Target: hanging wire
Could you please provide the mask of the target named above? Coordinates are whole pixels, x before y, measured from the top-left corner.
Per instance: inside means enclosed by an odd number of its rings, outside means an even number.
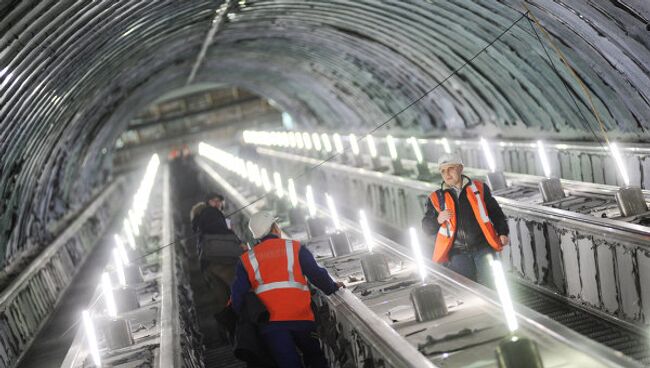
[[[589,103],[590,108],[599,125],[604,138],[609,146],[610,141],[599,113],[595,107],[592,97],[585,84],[568,62],[561,50],[556,46],[551,37],[532,12],[528,8],[526,4],[523,4],[528,15],[527,19],[539,42],[552,68],[566,89],[567,93],[575,105],[578,112],[582,118],[581,124],[589,130],[593,135],[596,141],[603,149],[607,150],[591,126],[581,110],[577,101],[566,81],[562,78],[537,30],[539,28],[564,65],[577,82],[585,94]]]
[[[431,88],[426,91],[416,99],[392,115],[380,124],[364,134],[358,141],[362,141],[366,139],[375,132],[394,120],[398,116],[413,106],[435,90],[454,76],[461,70],[472,63],[475,59],[489,48],[504,35],[523,19],[526,18],[527,13],[521,13],[521,15],[514,21],[495,38],[482,48],[469,59],[454,70],[446,77]],[[291,177],[295,181],[344,153],[348,150],[349,146],[344,148],[341,152],[335,152],[318,163],[305,169],[297,175]],[[251,202],[239,208],[225,216],[227,218],[247,208],[256,203],[270,194],[270,191],[258,197]]]
[[[427,90],[417,98],[363,135],[358,141],[362,141],[378,130],[385,126],[392,121],[398,116],[413,106],[442,85],[464,68],[472,63],[478,56],[482,54],[523,19],[527,17],[527,12],[519,14],[521,15],[514,21],[496,37],[472,56],[455,69],[446,77],[431,88]],[[346,152],[349,147],[345,147],[341,152],[336,152],[314,165],[305,169],[297,175],[291,177],[295,181],[303,177],[310,172],[317,169],[326,163]],[[253,205],[268,196],[272,192],[267,192],[262,195],[254,199],[248,203],[223,216],[229,218],[234,215]],[[193,239],[199,235],[192,235],[192,236],[181,238],[167,244],[161,246],[134,260],[138,260],[150,255],[158,252],[165,248],[179,243],[182,241]]]

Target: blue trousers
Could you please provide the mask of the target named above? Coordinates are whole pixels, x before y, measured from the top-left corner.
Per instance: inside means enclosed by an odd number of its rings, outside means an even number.
[[[489,287],[492,287],[493,283],[493,279],[488,257],[490,254],[494,256],[495,252],[489,248],[483,248],[475,251],[459,252],[453,252],[453,248],[446,267],[472,280]]]
[[[261,330],[261,335],[268,347],[270,352],[279,368],[300,368],[304,367],[313,368],[327,368],[328,364],[320,345],[315,323],[306,321],[272,322]],[[298,351],[302,354],[302,360]]]

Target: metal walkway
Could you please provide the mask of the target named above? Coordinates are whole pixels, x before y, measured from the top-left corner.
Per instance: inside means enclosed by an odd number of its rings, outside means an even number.
[[[518,303],[536,311],[587,337],[638,361],[645,365],[650,367],[650,340],[648,336],[634,330],[606,320],[586,311],[555,298],[517,281],[512,281],[509,286],[514,300]]]
[[[448,305],[454,312],[431,323],[416,322],[410,317],[386,317],[395,313],[405,313],[412,308],[408,299],[410,290],[418,283],[409,276],[410,251],[404,245],[376,234],[376,244],[386,255],[393,277],[385,282],[365,283],[358,262],[365,252],[365,246],[358,243],[359,236],[358,223],[341,217],[344,230],[352,240],[352,254],[332,258],[328,245],[308,245],[315,255],[323,257],[318,260],[339,280],[348,280],[350,293],[346,292],[333,298],[321,298],[321,303],[330,310],[330,322],[336,324],[338,332],[331,356],[342,356],[357,362],[371,360],[380,361],[394,354],[389,365],[416,357],[412,355],[399,355],[415,346],[431,362],[420,361],[415,366],[426,366],[431,363],[437,366],[465,366],[471,364],[491,365],[490,359],[494,346],[504,334],[499,309],[492,310],[498,303],[490,291],[443,268],[433,265],[427,267],[432,282],[441,285]],[[545,364],[558,367],[583,366],[635,366],[635,363],[593,340],[580,335],[580,323],[567,327],[555,322],[528,308],[517,308],[522,332],[536,340],[544,356]],[[199,165],[220,184],[232,202],[247,203],[258,196],[263,189],[238,179],[232,175],[220,170],[221,174],[205,161],[200,161]],[[261,201],[257,207],[271,209],[274,205]],[[329,218],[329,211],[320,208],[317,215]],[[609,326],[609,336],[617,336],[614,326]],[[352,353],[341,347],[347,345],[356,346]],[[636,350],[624,350],[634,359]],[[295,239],[302,239],[303,235],[297,233],[290,235]],[[593,330],[604,329],[601,325],[592,324]],[[394,330],[377,332],[378,328],[387,328]],[[448,341],[443,344],[432,346],[437,341]],[[577,315],[576,320],[585,318]],[[394,332],[401,336],[397,339]],[[637,346],[643,343],[637,340]]]

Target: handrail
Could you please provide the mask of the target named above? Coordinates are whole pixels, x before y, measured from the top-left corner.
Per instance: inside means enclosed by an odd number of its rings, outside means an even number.
[[[159,366],[163,367],[162,362],[165,362],[165,367],[181,367],[181,356],[179,311],[176,266],[176,256],[175,247],[171,244],[173,240],[173,227],[171,211],[169,165],[163,166],[163,222],[162,245],[168,245],[162,250],[161,261],[161,321]]]
[[[87,207],[78,216],[70,225],[25,268],[16,279],[0,293],[0,310],[4,309],[4,305],[9,301],[16,297],[17,293],[21,291],[23,287],[44,265],[48,263],[52,256],[58,252],[61,247],[65,245],[70,238],[75,235],[78,231],[85,223],[88,218],[94,214],[94,213],[123,181],[124,177],[120,177],[114,181]]]
[[[601,344],[589,339],[575,331],[533,310],[523,306],[515,305],[515,310],[522,326],[535,329],[579,351],[587,352],[612,366],[631,367],[641,366],[640,364]],[[458,275],[446,268],[426,260],[426,267],[429,273],[446,280],[477,296],[495,306],[500,307],[501,303],[493,290]],[[399,257],[414,261],[410,253],[402,250],[409,249],[396,242],[387,238],[380,234],[373,234],[373,238],[377,245]],[[340,218],[347,231],[362,235],[355,222],[345,218]],[[319,210],[320,215],[329,217],[329,212],[321,208]]]
[[[180,313],[178,287],[178,283],[176,271],[176,252],[172,242],[174,236],[169,165],[161,165],[159,174],[162,178],[162,186],[161,195],[156,197],[156,202],[161,203],[160,212],[156,209],[156,220],[162,213],[160,240],[164,246],[155,261],[160,267],[156,277],[160,297],[143,307],[157,309],[156,318],[159,322],[160,328],[156,327],[141,343],[140,347],[133,345],[130,349],[134,352],[146,346],[158,346],[158,351],[155,356],[154,367],[182,367],[182,355]],[[77,367],[87,358],[88,352],[86,345],[86,336],[83,326],[78,326],[74,339],[65,357],[61,367],[70,368]],[[102,293],[101,286],[96,286],[92,300],[97,300]],[[94,303],[90,302],[89,309],[93,307]],[[109,351],[109,355],[115,353]]]
[[[68,227],[57,236],[55,240],[42,251],[0,294],[0,311],[5,311],[5,317],[10,326],[13,323],[20,324],[20,331],[13,329],[7,330],[6,343],[6,357],[8,366],[13,367],[23,360],[38,334],[47,322],[69,286],[72,279],[77,273],[90,253],[89,248],[97,242],[99,234],[89,234],[79,233],[87,226],[89,218],[106,206],[111,206],[109,199],[123,185],[124,179],[120,177],[111,183],[84,209],[72,220]],[[70,239],[90,240],[91,244],[86,243],[76,251],[79,259],[71,259],[73,255],[69,253]]]
[[[371,334],[366,336],[372,338],[374,345],[380,348],[383,353],[389,354],[395,366],[400,367],[416,367],[435,368],[436,366],[423,356],[417,349],[407,342],[393,329],[377,316],[366,306],[348,290],[335,292],[330,298],[333,303],[346,309],[356,321],[361,324],[355,327],[363,328],[366,333]],[[235,202],[239,207],[248,204],[247,200],[215,170],[203,159],[197,158],[198,165],[224,190],[224,194]],[[250,216],[253,211],[248,207],[243,210]]]
[[[496,200],[506,208],[519,211],[524,211],[528,214],[556,219],[568,222],[584,230],[601,233],[607,231],[623,237],[642,247],[650,249],[650,228],[645,226],[607,218],[602,218],[546,206],[524,203],[495,195]],[[382,180],[384,182],[422,191],[426,193],[436,190],[439,186],[405,177],[400,177],[362,168],[358,168],[331,162],[326,162],[320,166],[354,175],[364,176]],[[320,160],[265,148],[257,148],[258,154],[300,162],[310,165],[319,164]]]
[[[591,143],[571,141],[545,141],[546,148],[560,151],[579,150],[582,152],[588,152],[608,154],[610,149],[596,142]],[[514,147],[534,151],[538,150],[536,142],[497,139],[493,142],[500,147]],[[650,153],[650,144],[646,143],[627,143],[621,142],[619,148],[621,151],[639,154],[646,154]],[[477,148],[482,149],[481,144],[479,139],[456,138],[448,138],[448,142],[453,143],[458,146]],[[433,137],[418,138],[419,144],[435,144],[442,145],[441,138]],[[381,136],[374,137],[378,145],[385,142],[385,137]],[[343,138],[347,138],[344,134]]]
[[[380,318],[362,302],[348,289],[341,289],[329,297],[333,305],[341,312],[345,311],[348,318],[354,319],[356,329],[366,337],[371,345],[384,354],[384,358],[389,362],[388,366],[401,367],[410,367],[433,368],[438,367],[429,360],[384,321]]]
[[[346,311],[346,317],[354,319],[355,325],[378,348],[381,352],[390,356],[395,366],[422,367],[436,367],[384,321],[378,317],[350,291],[346,290],[335,293],[328,298],[334,305]],[[525,307],[517,306],[516,311],[523,328],[541,332],[557,341],[578,351],[586,352],[611,366],[628,367],[636,367],[640,365],[610,348],[595,342],[537,312]],[[500,302],[493,291],[457,275],[447,269],[427,261],[428,272],[477,296],[495,306],[500,306]],[[398,257],[413,261],[412,257],[405,247],[379,234],[373,234],[376,245],[390,252]],[[224,189],[231,198],[236,198],[240,205],[248,204],[246,199],[221,176],[205,162],[198,166],[209,169],[210,176],[218,182],[228,184]],[[340,217],[341,222],[347,231],[362,235],[356,223],[344,217]],[[329,217],[329,210],[317,205],[318,216]],[[298,198],[302,205],[306,204],[303,198]]]

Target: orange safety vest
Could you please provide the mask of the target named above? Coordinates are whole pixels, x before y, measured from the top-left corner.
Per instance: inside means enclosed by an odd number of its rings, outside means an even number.
[[[314,316],[311,307],[311,296],[306,279],[302,272],[299,260],[300,242],[276,238],[265,240],[240,257],[247,274],[253,290],[264,304],[269,312],[271,321],[288,321],[305,320],[314,321]]]
[[[490,246],[497,251],[502,251],[502,244],[488,215],[484,198],[483,183],[477,180],[472,180],[466,188],[467,197],[477,221]],[[455,215],[440,226],[436,239],[432,260],[438,263],[448,262],[448,254],[452,247],[455,237],[457,222],[456,215],[455,202],[452,194],[447,191],[444,194],[444,208],[452,211]],[[434,207],[439,214],[442,210],[438,196],[440,190],[430,194],[430,200]]]

